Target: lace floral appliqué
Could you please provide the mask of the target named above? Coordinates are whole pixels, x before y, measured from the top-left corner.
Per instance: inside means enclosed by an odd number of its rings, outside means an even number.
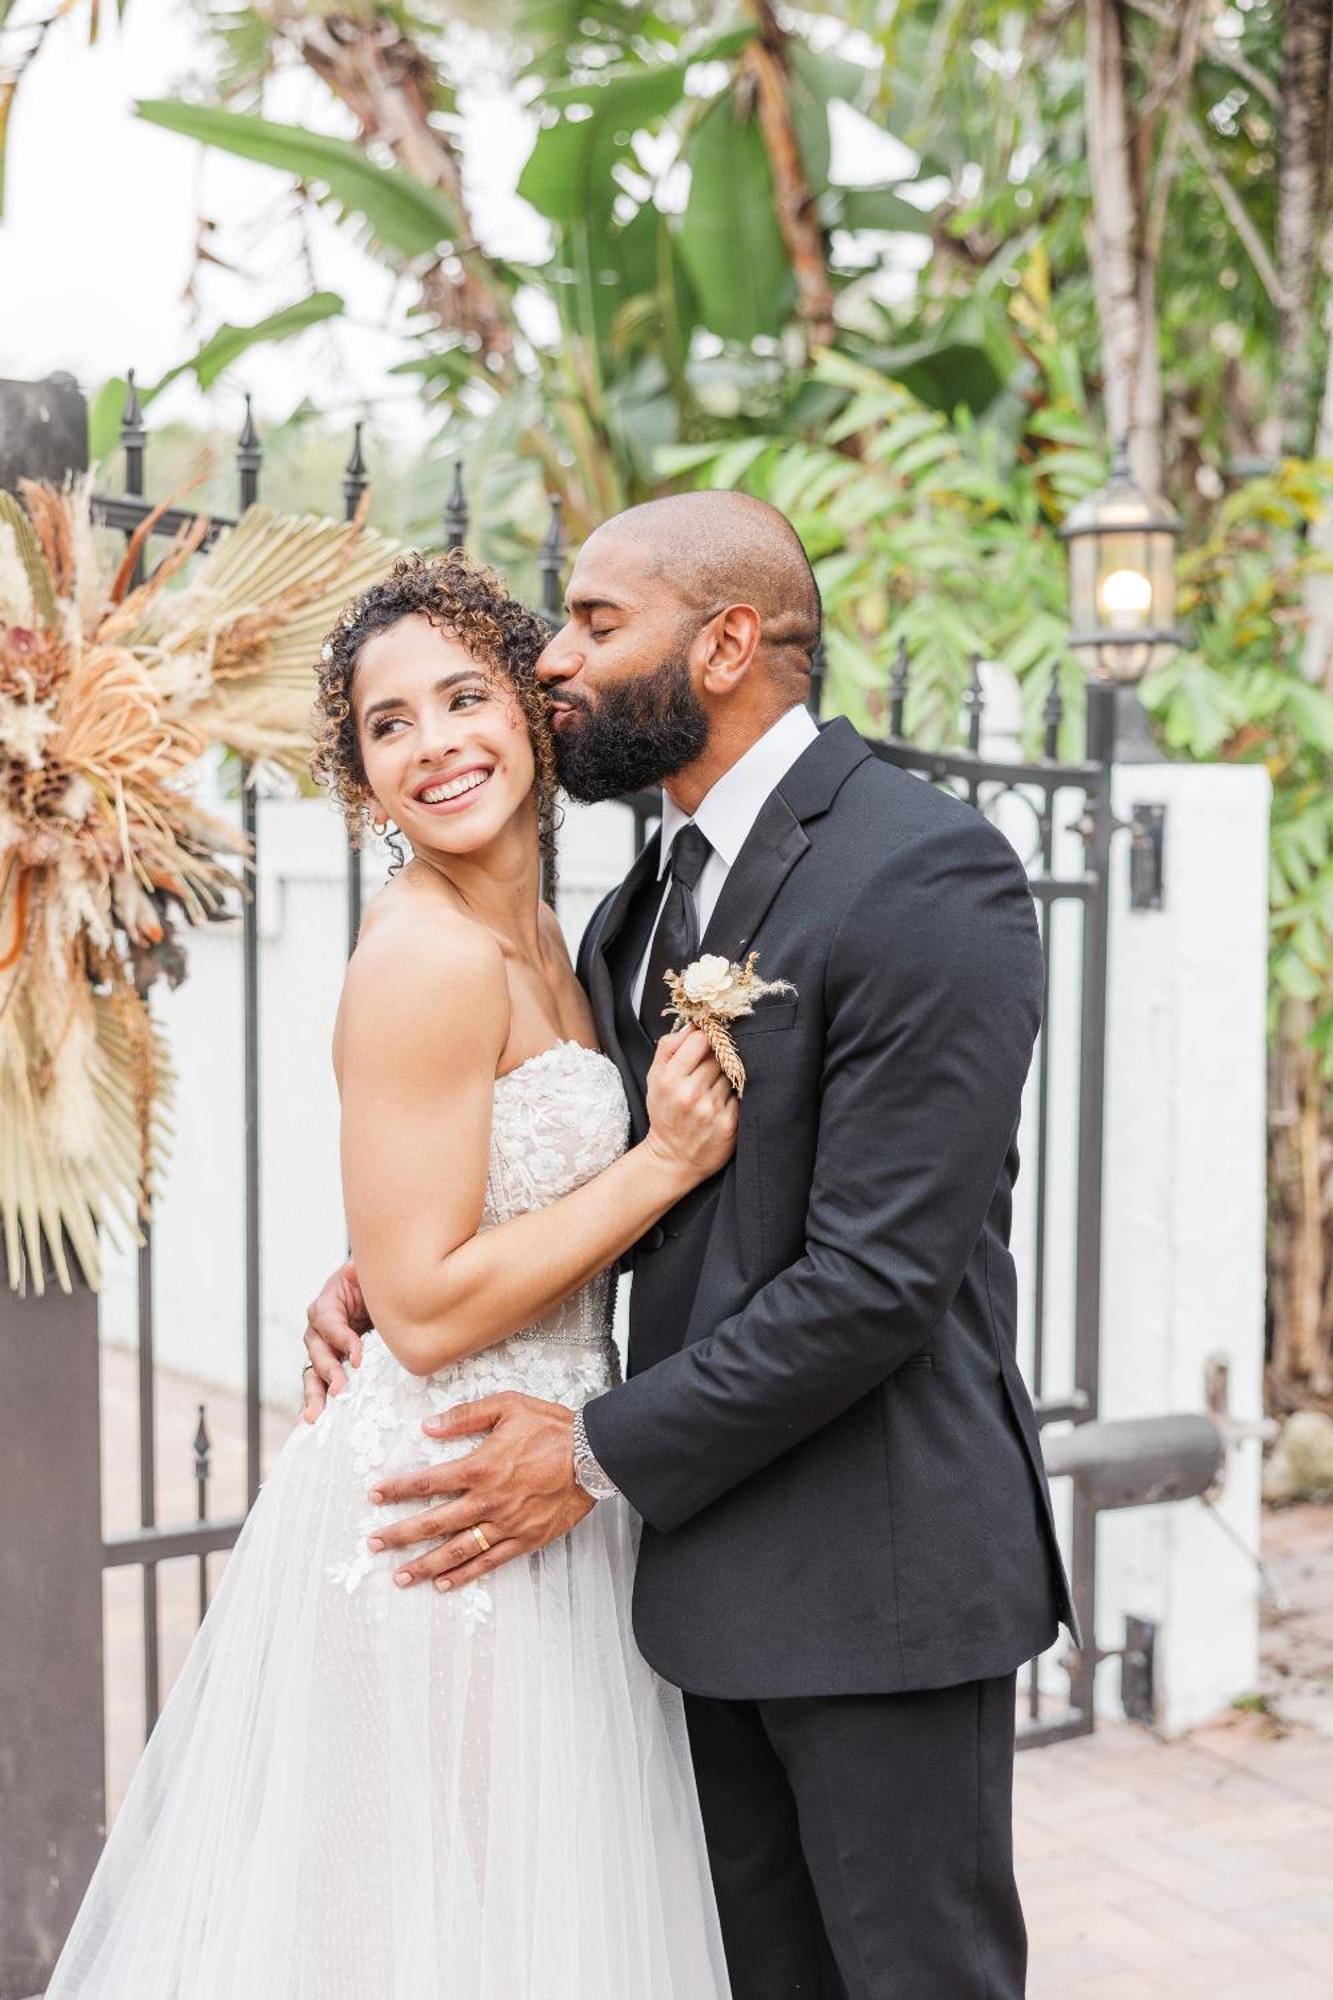
[[[429,1439],[420,1430],[423,1418],[502,1391],[515,1390],[576,1408],[618,1380],[618,1362],[609,1334],[615,1278],[604,1272],[541,1321],[492,1347],[448,1365],[429,1377],[416,1377],[400,1365],[377,1335],[367,1336],[360,1365],[343,1394],[329,1400],[313,1431],[322,1444],[336,1425],[347,1425],[355,1474],[364,1490],[381,1477],[464,1455],[479,1441]],[[560,1198],[619,1158],[627,1141],[628,1113],[618,1074],[608,1059],[573,1042],[563,1042],[496,1080],[490,1162],[482,1225],[486,1229]],[[327,1566],[328,1580],[352,1593],[376,1568],[391,1569],[395,1555],[369,1551],[367,1540],[384,1522],[387,1511],[367,1502],[359,1517],[357,1541],[346,1559]],[[471,1626],[486,1622],[492,1606],[491,1586],[473,1585],[439,1600]],[[414,1505],[397,1509],[398,1519],[418,1510]]]

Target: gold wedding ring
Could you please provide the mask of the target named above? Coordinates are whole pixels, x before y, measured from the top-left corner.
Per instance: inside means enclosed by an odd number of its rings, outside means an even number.
[[[491,1546],[480,1526],[473,1526],[470,1531],[478,1546],[479,1553],[485,1553],[489,1551]]]

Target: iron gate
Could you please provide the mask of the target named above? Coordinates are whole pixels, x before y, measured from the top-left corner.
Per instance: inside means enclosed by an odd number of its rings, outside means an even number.
[[[1060,762],[1057,753],[1063,717],[1059,678],[1054,676],[1044,713],[1043,755],[1035,762],[1005,761],[980,754],[985,708],[978,660],[966,695],[967,750],[929,753],[905,740],[902,727],[910,674],[906,648],[900,648],[890,688],[890,736],[870,744],[877,756],[960,795],[989,818],[1003,821],[1024,858],[1036,908],[1043,954],[1043,1016],[1019,1138],[1034,1223],[1027,1255],[1019,1254],[1019,1283],[1028,1288],[1030,1347],[1025,1371],[1039,1426],[1091,1421],[1098,1413],[1109,864],[1114,820],[1111,797],[1116,691],[1106,684],[1088,686],[1085,762]],[[1063,1343],[1070,1363],[1063,1384],[1052,1387],[1050,1360],[1052,1313],[1050,1205],[1059,1163],[1052,1141],[1052,1000],[1062,969],[1059,911],[1075,909],[1081,917],[1075,1031],[1077,1035],[1073,1253],[1072,1324]],[[1096,1568],[1096,1513],[1073,1489],[1066,1560],[1084,1646],[1067,1655],[1068,1701],[1052,1703],[1043,1686],[1040,1661],[1031,1662],[1023,1678],[1019,1747],[1030,1747],[1088,1733],[1094,1728]],[[1071,867],[1066,849],[1071,834],[1080,848]]]

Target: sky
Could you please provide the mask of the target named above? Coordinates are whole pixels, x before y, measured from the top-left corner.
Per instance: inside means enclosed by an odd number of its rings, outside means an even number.
[[[331,217],[297,209],[282,175],[204,148],[136,119],[135,100],[177,94],[209,65],[197,23],[183,0],[129,0],[123,23],[104,5],[102,35],[90,48],[82,6],[53,27],[19,94],[10,122],[6,211],[0,226],[0,375],[25,379],[65,369],[88,391],[131,367],[150,382],[192,353],[223,320],[246,324],[323,286],[347,300],[348,320],[245,355],[204,399],[189,378],[174,383],[155,406],[155,417],[238,426],[247,389],[261,420],[282,420],[305,397],[332,414],[359,415],[368,404],[375,429],[389,444],[411,437],[418,403],[410,383],[388,372],[413,351],[404,324],[412,288],[398,284]],[[547,245],[546,224],[514,191],[536,119],[487,67],[480,37],[470,42],[472,86],[463,93],[464,155],[475,224],[488,249],[523,260],[540,260]],[[909,170],[910,156],[886,135],[835,105],[834,175],[864,183]],[[298,68],[277,79],[265,102],[268,117],[347,132],[340,110],[313,77]],[[234,270],[195,264],[200,216],[216,224],[208,243]]]

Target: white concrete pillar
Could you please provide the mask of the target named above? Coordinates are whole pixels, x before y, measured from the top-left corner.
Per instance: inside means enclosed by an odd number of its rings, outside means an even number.
[[[1264,1335],[1268,775],[1258,766],[1167,764],[1117,767],[1113,788],[1114,811],[1125,820],[1141,802],[1166,805],[1164,906],[1159,912],[1130,910],[1128,832],[1115,835],[1111,876],[1100,1414],[1114,1419],[1204,1408],[1209,1361],[1226,1362],[1233,1416],[1261,1415]],[[1216,1520],[1199,1500],[1104,1515],[1099,1524],[1098,1640],[1108,1647],[1121,1643],[1125,1614],[1147,1617],[1157,1624],[1156,1689],[1159,1728],[1170,1735],[1191,1727],[1255,1686],[1259,1576],[1222,1524],[1249,1550],[1258,1550],[1260,1448],[1253,1442],[1230,1451]],[[1111,1662],[1100,1675],[1099,1701],[1118,1711],[1118,1673]]]

